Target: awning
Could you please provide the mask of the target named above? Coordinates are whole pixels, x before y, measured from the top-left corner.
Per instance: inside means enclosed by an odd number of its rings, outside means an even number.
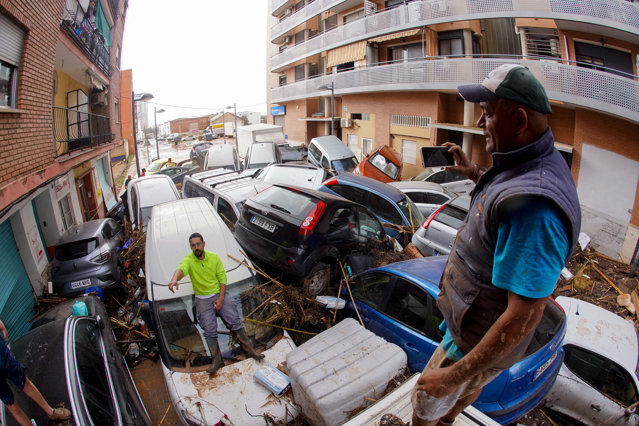
[[[368,40],[368,42],[375,43],[379,43],[400,38],[413,36],[419,34],[421,31],[421,29],[415,29],[413,30],[409,30],[401,32],[389,34]]]
[[[365,58],[366,52],[367,41],[362,41],[351,44],[335,49],[327,51],[327,67],[332,67],[343,63],[359,61]]]

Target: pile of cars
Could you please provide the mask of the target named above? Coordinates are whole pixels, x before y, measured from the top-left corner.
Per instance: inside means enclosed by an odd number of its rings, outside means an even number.
[[[374,249],[385,251],[401,250],[411,243],[426,257],[356,271],[351,283],[352,300],[346,303],[346,316],[361,317],[367,328],[406,351],[410,372],[419,372],[444,336],[439,327],[444,319],[436,306],[440,279],[454,239],[469,211],[473,182],[440,168],[432,168],[407,181],[401,181],[401,159],[391,150],[380,149],[367,156],[365,167],[339,139],[327,136],[312,139],[307,150],[289,150],[270,142],[252,143],[243,162],[233,144],[202,142],[192,146],[190,165],[184,165],[178,182],[167,172],[131,180],[127,188],[128,214],[133,226],[147,232],[145,274],[149,306],[143,313],[156,334],[168,391],[182,421],[188,424],[216,423],[222,413],[218,406],[242,420],[247,412],[243,406],[234,413],[233,389],[221,379],[204,393],[193,385],[212,361],[193,316],[193,289],[186,279],[174,294],[166,286],[181,258],[190,251],[187,238],[192,231],[202,232],[208,248],[218,254],[228,272],[228,292],[244,315],[260,304],[259,292],[250,292],[259,282],[250,269],[255,262],[286,276],[283,282],[298,286],[308,297],[321,295],[342,272],[340,265]],[[636,424],[639,397],[637,375],[637,339],[633,329],[613,318],[604,318],[621,337],[589,343],[574,330],[602,326],[585,324],[585,320],[604,316],[582,302],[548,298],[544,314],[524,358],[487,385],[473,406],[501,423],[511,423],[541,403],[550,409],[589,425],[613,419],[614,424]],[[113,219],[103,219],[78,225],[64,234],[57,245],[52,268],[54,290],[66,297],[74,297],[91,287],[111,287],[119,282],[118,252],[122,243],[121,227]],[[265,325],[246,325],[251,339],[273,365],[278,365],[295,346],[286,334]],[[223,367],[251,389],[247,404],[261,408],[270,395],[252,381],[250,360],[239,369],[234,364]],[[134,424],[148,424],[143,408],[134,397],[126,414],[117,414],[119,400],[113,397],[114,413]],[[222,332],[223,355],[233,358],[239,350]],[[291,414],[273,406],[268,416],[282,420]],[[375,179],[362,173],[372,166],[386,177]],[[623,341],[635,351],[627,355],[612,343]],[[292,163],[283,163],[284,152],[296,156]],[[201,399],[216,399],[216,406],[197,403]],[[101,329],[99,314],[88,326]],[[95,339],[107,339],[101,330]],[[126,381],[119,384],[130,394]],[[175,183],[181,183],[181,194]]]

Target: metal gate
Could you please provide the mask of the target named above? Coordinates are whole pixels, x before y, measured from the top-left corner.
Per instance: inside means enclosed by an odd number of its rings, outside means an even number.
[[[12,341],[21,336],[28,331],[33,313],[34,298],[31,284],[25,270],[16,245],[10,224],[8,220],[0,225],[0,261],[0,269],[2,273],[0,280],[0,318],[4,323],[9,333],[9,339]]]

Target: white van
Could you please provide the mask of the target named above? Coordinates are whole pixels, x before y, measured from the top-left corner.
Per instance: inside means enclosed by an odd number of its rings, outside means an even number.
[[[134,229],[141,227],[144,231],[151,216],[152,207],[158,204],[166,202],[180,199],[179,193],[175,185],[169,176],[160,174],[154,174],[131,180],[127,186],[127,199],[129,218]]]
[[[309,163],[327,170],[339,173],[348,172],[352,172],[359,163],[355,155],[340,139],[333,135],[328,136],[324,136],[312,138],[309,144],[307,159]]]
[[[191,252],[188,239],[193,232],[201,233],[206,244],[205,249],[214,252],[220,257],[227,274],[227,297],[232,297],[242,317],[246,317],[261,304],[260,292],[250,291],[259,283],[249,266],[251,261],[245,257],[232,234],[205,198],[190,198],[154,206],[148,227],[145,251],[145,268],[147,295],[151,319],[160,351],[162,368],[171,400],[183,424],[210,425],[220,423],[225,414],[234,425],[262,425],[266,415],[277,423],[285,423],[298,415],[290,392],[278,399],[275,405],[270,391],[255,381],[253,376],[257,369],[268,364],[275,366],[286,361],[286,354],[296,347],[287,334],[245,319],[245,329],[255,347],[270,348],[262,352],[266,358],[261,362],[248,358],[223,367],[212,378],[206,371],[212,360],[201,329],[194,321],[192,285],[188,276],[180,281],[178,290],[173,294],[168,288],[168,283],[184,256]],[[238,345],[230,346],[228,330],[218,317],[218,340],[223,357],[228,360],[243,353]]]
[[[237,150],[233,144],[215,144],[209,148],[205,154],[203,171],[220,168],[236,171],[241,170],[240,159]]]

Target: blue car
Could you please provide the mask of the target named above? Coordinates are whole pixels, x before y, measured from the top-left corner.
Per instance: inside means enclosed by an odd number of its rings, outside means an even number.
[[[437,256],[399,262],[372,269],[355,276],[351,288],[357,308],[366,328],[389,341],[402,347],[408,356],[408,367],[412,373],[421,372],[444,335],[438,328],[444,318],[436,305],[439,288],[438,284],[447,260],[447,256]],[[548,298],[543,317],[524,358],[509,369],[503,372],[487,385],[473,406],[503,424],[510,423],[530,411],[541,401],[553,384],[561,366],[564,355],[561,343],[567,330],[564,311],[552,298]],[[346,308],[347,315],[357,319],[353,304],[349,302]]]
[[[351,173],[343,173],[328,180],[321,185],[318,190],[343,197],[366,207],[384,224],[389,224],[410,227],[413,231],[407,236],[407,241],[398,238],[400,245],[405,246],[410,242],[413,232],[421,226],[424,221],[424,217],[414,203],[400,190],[390,185],[371,178]],[[398,230],[384,226],[385,231],[389,236],[397,238]]]

